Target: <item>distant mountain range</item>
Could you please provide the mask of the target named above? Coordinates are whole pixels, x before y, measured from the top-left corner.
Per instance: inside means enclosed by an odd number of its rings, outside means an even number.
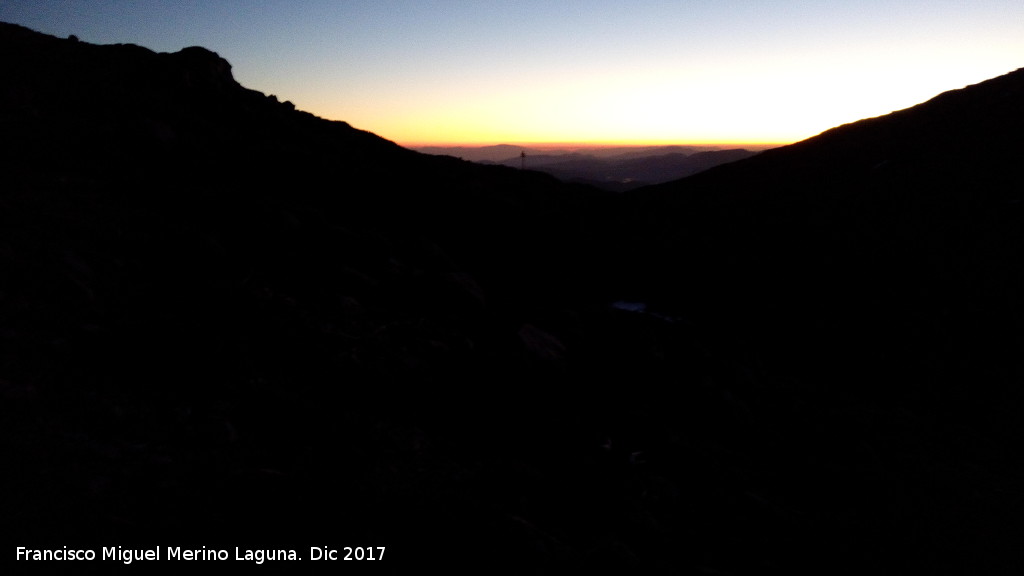
[[[382,568],[400,572],[437,566],[451,573],[542,573],[546,572],[867,574],[1015,573],[1024,532],[1024,387],[1024,140],[1024,70],[944,94],[911,109],[838,127],[810,139],[708,169],[687,178],[621,193],[565,182],[540,172],[418,153],[341,122],[326,121],[236,82],[225,59],[202,47],[165,55],[132,45],[100,46],[0,23],[0,442],[2,540],[35,549],[173,546],[294,549],[305,558],[312,546],[386,546]]]
[[[679,146],[586,148],[575,150],[540,149],[503,145],[474,148],[470,147],[420,147],[415,149],[423,153],[454,156],[478,162],[542,171],[567,182],[583,183],[607,190],[620,192],[682,178],[721,164],[749,157],[757,153],[744,149],[721,150],[707,147]]]
[[[552,146],[538,147],[502,144],[487,146],[415,146],[411,148],[424,154],[453,156],[476,162],[489,162],[496,163],[511,159],[518,159],[523,151],[530,156],[560,156],[576,154],[605,159],[617,160],[671,154],[692,154],[697,152],[710,151],[720,149],[713,146],[684,146],[676,145],[654,146]]]

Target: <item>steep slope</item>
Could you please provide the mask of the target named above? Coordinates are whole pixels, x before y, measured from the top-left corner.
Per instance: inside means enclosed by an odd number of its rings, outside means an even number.
[[[419,155],[340,122],[327,122],[234,83],[227,63],[204,48],[160,55],[136,46],[92,46],[0,24],[0,451],[5,541],[37,547],[186,545],[216,547],[388,546],[389,569],[441,565],[452,571],[545,573],[614,567],[629,573],[876,573],[1007,572],[1019,549],[1024,479],[1020,465],[1020,330],[1020,269],[1020,73],[946,95],[908,111],[855,124],[672,184],[614,197],[538,174]]]
[[[0,323],[0,377],[4,430],[0,446],[7,471],[2,488],[6,528],[40,547],[72,540],[97,545],[133,541],[166,544],[186,533],[204,545],[245,545],[258,535],[269,546],[347,544],[346,535],[376,545],[404,542],[406,560],[431,553],[433,541],[420,536],[429,527],[473,525],[474,498],[466,484],[469,455],[490,434],[496,444],[541,442],[512,419],[565,361],[564,329],[555,320],[587,305],[580,273],[584,215],[598,191],[562,185],[550,176],[420,155],[341,122],[327,122],[234,82],[227,62],[203,48],[162,55],[137,46],[101,46],[55,38],[0,24]]]
[[[756,368],[738,395],[785,424],[762,424],[778,435],[773,469],[792,482],[784,500],[816,517],[822,537],[846,538],[852,524],[885,536],[895,572],[933,571],[954,564],[969,572],[1012,561],[1005,538],[1020,536],[1024,511],[1015,497],[1023,486],[1024,468],[1014,456],[1024,449],[1023,329],[1024,325],[1024,172],[1019,159],[1024,155],[1024,69],[992,80],[943,94],[913,108],[835,128],[817,137],[626,197],[622,210],[633,215],[631,239],[617,260],[623,265],[620,288],[623,298],[646,301],[655,312],[689,321],[708,333],[718,333]]]
[[[684,273],[659,275],[644,282],[660,287],[665,306],[693,308],[680,296],[692,292],[716,301],[729,297],[738,313],[772,313],[781,318],[787,305],[810,318],[809,306],[820,306],[860,322],[887,316],[895,308],[932,318],[945,305],[966,314],[988,308],[991,322],[1009,321],[1008,310],[995,311],[992,306],[1008,306],[1019,244],[1018,212],[1024,181],[1019,165],[1024,111],[1018,101],[1024,86],[1024,72],[1018,71],[981,84],[945,94],[914,108],[836,128],[804,142],[778,149],[671,184],[642,191],[627,202],[644,220],[633,253],[677,263]],[[851,297],[842,308],[820,300],[838,296]],[[643,264],[641,274],[673,268]],[[881,305],[886,309],[873,314],[867,309]]]

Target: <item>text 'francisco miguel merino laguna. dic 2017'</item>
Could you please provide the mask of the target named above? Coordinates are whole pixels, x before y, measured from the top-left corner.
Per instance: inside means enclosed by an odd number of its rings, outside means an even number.
[[[137,561],[246,561],[261,564],[267,561],[300,561],[304,559],[294,549],[247,549],[235,548],[233,556],[228,550],[207,548],[191,549],[179,547],[165,547],[162,555],[160,547],[145,549],[127,549],[120,547],[102,547],[99,554],[94,549],[70,549],[65,546],[58,549],[33,549],[17,546],[17,561],[92,561],[97,560],[116,561],[128,564]],[[308,560],[382,560],[385,547],[344,547],[341,551],[324,547],[311,547]]]

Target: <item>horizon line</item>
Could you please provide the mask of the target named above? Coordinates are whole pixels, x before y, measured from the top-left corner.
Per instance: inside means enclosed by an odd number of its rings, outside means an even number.
[[[474,142],[406,142],[396,141],[396,144],[406,148],[423,148],[428,147],[451,148],[484,148],[502,146],[542,148],[627,148],[664,147],[672,146],[691,147],[753,147],[764,149],[785,146],[797,142],[733,141],[699,142],[659,141],[646,142],[628,141],[570,141],[558,142],[546,141],[534,142],[512,141]]]

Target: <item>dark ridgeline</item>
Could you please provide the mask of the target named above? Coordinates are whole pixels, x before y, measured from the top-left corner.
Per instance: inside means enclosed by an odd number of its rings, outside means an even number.
[[[231,545],[258,534],[261,545],[394,545],[393,560],[428,557],[431,534],[450,524],[468,536],[491,519],[476,503],[498,501],[478,495],[480,463],[489,447],[540,441],[535,422],[509,425],[534,403],[546,377],[560,370],[565,345],[548,327],[573,318],[570,305],[595,306],[599,298],[586,295],[582,253],[593,190],[564,186],[549,176],[420,155],[341,122],[327,122],[234,82],[227,62],[201,47],[163,55],[135,46],[100,46],[49,37],[10,24],[0,27],[0,119],[3,129],[0,174],[0,374],[3,398],[4,523],[22,542],[114,544],[141,539],[162,544]]]
[[[4,541],[27,546],[187,545],[217,547],[387,546],[390,562],[459,567],[472,559],[486,572],[542,573],[610,566],[637,573],[998,573],[1016,565],[1024,518],[1020,377],[1024,276],[1024,172],[1021,168],[1024,74],[1019,71],[884,117],[863,121],[669,184],[615,196],[532,172],[417,154],[341,122],[327,122],[234,82],[226,61],[199,47],[161,55],[136,46],[95,46],[0,24],[0,408]],[[646,303],[647,314],[610,307],[615,300]]]
[[[913,108],[835,128],[813,138],[662,186],[638,191],[623,202],[634,229],[622,235],[620,289],[665,315],[681,317],[720,339],[750,372],[730,391],[738,398],[757,437],[756,449],[739,450],[766,484],[749,487],[810,531],[796,539],[837,564],[865,563],[859,573],[1001,573],[1019,561],[1016,543],[1024,533],[1024,386],[1024,163],[1024,69],[985,82],[943,94]]]

